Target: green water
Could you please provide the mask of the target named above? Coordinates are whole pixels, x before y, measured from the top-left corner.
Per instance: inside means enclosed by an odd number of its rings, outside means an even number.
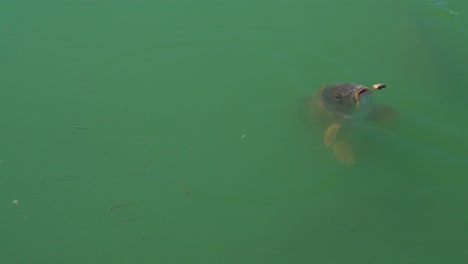
[[[1,128],[0,133],[0,255],[2,263],[423,263],[468,263],[468,225],[467,80],[468,4],[463,0],[443,1],[418,0],[356,1],[138,1],[4,1],[0,5]],[[345,81],[371,84],[384,81],[389,86],[374,100],[398,108],[401,117],[385,127],[390,133],[366,131],[361,137],[363,156],[355,165],[340,164],[323,144],[320,133],[310,131],[302,116],[300,103],[320,85]]]

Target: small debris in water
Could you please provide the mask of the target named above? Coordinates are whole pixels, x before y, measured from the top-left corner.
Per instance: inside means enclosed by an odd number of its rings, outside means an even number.
[[[143,145],[146,146],[147,146],[147,144],[151,141],[152,137],[148,137],[144,142]]]
[[[120,208],[128,206],[132,206],[136,204],[130,203],[124,203],[126,204],[117,205],[109,208],[108,211],[110,211]]]
[[[187,196],[190,195],[190,191],[184,183],[183,185],[184,191]]]
[[[12,202],[13,205],[18,206],[19,205],[19,201],[16,199],[15,198]]]
[[[150,170],[150,166],[152,165],[153,161],[154,160],[150,160],[150,162],[149,160],[140,172],[141,173],[149,172]]]
[[[106,154],[107,153],[112,149],[113,145],[109,145],[104,151],[103,154]]]

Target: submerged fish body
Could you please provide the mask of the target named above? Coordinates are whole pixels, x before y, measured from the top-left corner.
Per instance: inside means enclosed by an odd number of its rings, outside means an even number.
[[[380,114],[381,110],[386,110],[382,112],[386,112],[391,109],[387,107],[377,107],[371,104],[371,98],[372,90],[365,86],[354,83],[337,83],[339,84],[326,85],[319,88],[314,95],[310,105],[311,111],[313,114],[313,119],[318,121],[325,129],[323,137],[323,141],[326,146],[331,147],[334,154],[337,159],[345,163],[354,163],[354,153],[351,142],[352,127],[367,119],[377,119],[387,116],[394,116],[394,114]]]

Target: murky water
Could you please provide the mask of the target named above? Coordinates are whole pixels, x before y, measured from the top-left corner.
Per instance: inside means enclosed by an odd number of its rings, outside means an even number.
[[[5,1],[0,4],[0,51],[2,126],[0,133],[0,211],[2,259],[9,263],[395,263],[467,263],[468,141],[466,137],[467,60],[468,4],[463,1],[233,1],[229,2],[209,1],[137,1],[126,3],[91,0],[58,3]],[[340,164],[322,142],[322,133],[308,128],[301,105],[321,84],[349,81],[369,85],[383,81],[389,86],[372,100],[395,107],[401,113],[398,119],[384,127],[387,132],[363,129],[359,135],[361,158],[355,165]]]

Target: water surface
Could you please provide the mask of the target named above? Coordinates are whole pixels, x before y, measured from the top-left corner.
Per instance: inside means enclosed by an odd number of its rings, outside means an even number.
[[[116,2],[87,0],[61,2],[5,1],[0,4],[0,51],[2,127],[0,131],[0,211],[2,259],[10,263],[453,263],[467,263],[466,201],[468,197],[466,119],[467,17],[468,5],[463,1],[228,1],[150,1]],[[361,138],[367,152],[355,166],[339,164],[321,141],[321,134],[310,131],[301,114],[301,101],[321,85],[345,80],[369,85],[384,81],[388,86],[375,101],[393,106],[401,112],[400,118],[386,127],[392,134],[368,131]],[[124,203],[133,205],[108,210]]]

